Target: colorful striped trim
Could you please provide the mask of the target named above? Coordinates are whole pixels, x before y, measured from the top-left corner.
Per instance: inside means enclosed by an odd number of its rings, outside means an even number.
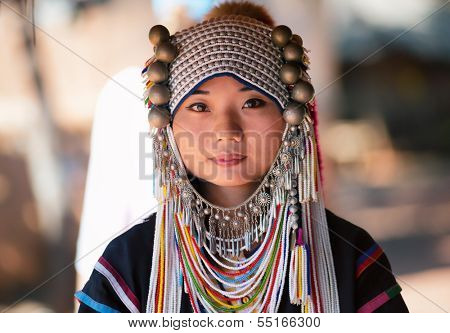
[[[100,273],[108,280],[115,291],[119,297],[128,309],[133,313],[140,313],[140,302],[128,286],[120,275],[108,261],[104,257],[100,257],[96,264],[94,268]]]
[[[396,283],[396,284],[385,291],[384,291],[362,306],[356,311],[359,313],[371,313],[373,312],[389,300],[393,298],[400,293],[402,289],[398,283]]]
[[[371,247],[360,256],[356,262],[357,267],[356,272],[356,278],[358,278],[366,268],[367,268],[380,257],[383,252],[382,248],[376,243],[374,243]]]
[[[108,306],[104,304],[97,302],[90,297],[88,295],[81,291],[77,291],[74,295],[78,300],[78,301],[83,303],[100,313],[119,313],[119,311]]]

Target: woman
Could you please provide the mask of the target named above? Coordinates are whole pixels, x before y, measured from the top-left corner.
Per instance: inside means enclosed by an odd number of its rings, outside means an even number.
[[[155,55],[147,61],[143,73],[146,82],[145,101],[149,108],[149,120],[153,137],[155,177],[154,193],[159,203],[157,212],[110,242],[83,289],[75,294],[80,303],[79,312],[408,312],[387,258],[380,247],[366,231],[324,209],[321,185],[319,154],[316,141],[314,89],[307,73],[309,61],[301,38],[284,25],[275,27],[272,20],[263,7],[246,2],[222,4],[211,11],[203,22],[172,35],[161,25],[153,26],[148,36],[155,47]]]

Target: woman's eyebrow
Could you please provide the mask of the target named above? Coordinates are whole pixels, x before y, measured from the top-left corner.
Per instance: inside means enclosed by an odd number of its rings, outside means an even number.
[[[254,90],[252,88],[246,86],[242,87],[239,91],[242,91],[240,92],[245,91]]]
[[[193,93],[192,91],[192,95],[199,94],[205,94],[203,95],[209,94],[209,91],[197,89]],[[241,92],[246,91],[253,90],[252,88],[246,86],[242,87],[239,91]]]
[[[192,95],[199,94],[209,94],[209,91],[201,90],[194,90],[196,91],[192,92]]]

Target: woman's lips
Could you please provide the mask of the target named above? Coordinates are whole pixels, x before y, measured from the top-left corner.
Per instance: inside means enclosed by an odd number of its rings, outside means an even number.
[[[228,154],[224,155],[219,155],[211,159],[214,162],[218,165],[223,166],[231,166],[236,165],[242,162],[246,157],[246,156],[238,154]]]

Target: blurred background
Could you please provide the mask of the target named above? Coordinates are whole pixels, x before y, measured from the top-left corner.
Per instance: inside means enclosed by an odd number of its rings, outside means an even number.
[[[153,51],[147,37],[149,28],[156,24],[165,24],[172,33],[195,23],[218,1],[198,0],[126,0],[38,0],[32,1],[0,1],[0,310],[11,312],[74,312],[77,307],[73,294],[88,278],[95,262],[110,239],[135,223],[153,209],[146,113],[140,97],[142,92],[140,70]],[[440,0],[395,1],[381,0],[266,0],[256,1],[269,9],[277,24],[284,24],[303,37],[311,59],[311,75],[317,93],[321,149],[324,160],[324,176],[327,207],[342,217],[366,229],[383,248],[402,287],[402,294],[411,312],[450,312],[450,43],[450,4]]]

